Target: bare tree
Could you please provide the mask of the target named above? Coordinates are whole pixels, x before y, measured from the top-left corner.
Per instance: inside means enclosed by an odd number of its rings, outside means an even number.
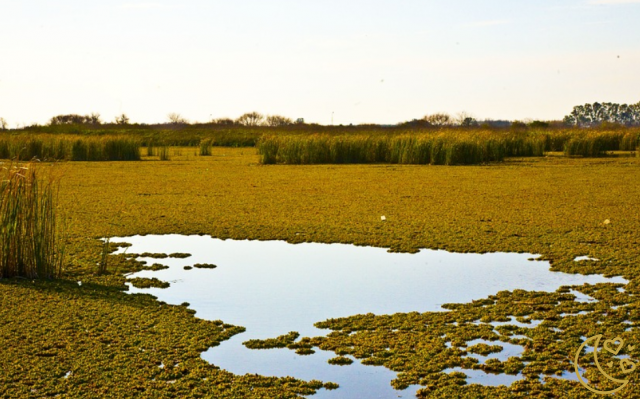
[[[87,123],[91,124],[98,125],[102,123],[99,113],[91,113],[91,114],[85,117],[87,121]]]
[[[183,118],[179,113],[171,113],[166,116],[171,124],[187,124],[189,123],[187,119]]]
[[[8,124],[6,120],[4,118],[0,117],[0,130],[7,130],[8,128]]]
[[[290,125],[293,124],[293,120],[289,118],[283,116],[277,115],[269,115],[271,116],[267,116],[265,121],[265,125],[274,127]]]
[[[236,123],[237,123],[244,126],[259,126],[264,119],[263,115],[255,111],[253,112],[246,113],[242,115],[237,119],[236,118]]]
[[[430,115],[426,115],[423,119],[429,123],[434,126],[444,126],[449,125],[452,121],[452,119],[450,115],[446,113],[435,113]]]
[[[477,123],[476,119],[470,113],[463,111],[457,114],[455,118],[455,123],[461,126],[472,126]]]
[[[115,117],[115,123],[119,125],[128,125],[130,121],[129,117],[124,113],[122,113],[122,114]]]

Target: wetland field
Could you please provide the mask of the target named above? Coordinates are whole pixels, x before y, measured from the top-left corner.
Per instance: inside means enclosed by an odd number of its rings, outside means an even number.
[[[494,131],[389,135],[385,133],[351,135],[347,128],[306,137],[301,134],[259,136],[254,130],[224,131],[212,138],[198,130],[104,134],[69,131],[0,136],[0,155],[7,158],[28,147],[29,155],[44,158],[37,167],[58,176],[58,216],[64,229],[65,256],[58,279],[0,278],[0,398],[74,397],[355,398],[599,397],[580,384],[572,359],[587,338],[600,334],[632,344],[601,356],[600,363],[640,360],[640,237],[640,162],[637,129],[533,132],[513,132],[498,137]],[[593,353],[581,356],[580,377],[604,391],[619,387],[596,370]],[[610,375],[629,381],[617,396],[640,397],[637,374],[611,368]]]

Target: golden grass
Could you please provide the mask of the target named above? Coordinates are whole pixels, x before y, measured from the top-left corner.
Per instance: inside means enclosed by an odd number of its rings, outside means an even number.
[[[121,256],[112,256],[107,275],[95,275],[106,227],[113,223],[113,236],[156,233],[207,234],[222,238],[355,243],[411,252],[424,247],[466,252],[510,251],[540,253],[558,270],[587,273],[621,274],[631,280],[622,296],[609,285],[580,289],[602,300],[597,304],[566,303],[565,293],[535,294],[520,292],[504,293],[475,304],[451,306],[452,312],[351,318],[325,324],[339,332],[368,328],[351,337],[341,333],[324,342],[307,340],[296,349],[308,351],[320,344],[335,348],[336,355],[367,353],[370,364],[380,364],[403,371],[396,384],[423,383],[434,388],[424,394],[429,397],[505,397],[538,395],[588,397],[585,389],[571,382],[552,381],[542,386],[534,376],[564,369],[567,365],[565,353],[574,347],[576,337],[594,332],[617,332],[623,320],[639,321],[637,301],[640,277],[640,158],[577,159],[560,157],[507,159],[501,165],[460,167],[399,165],[307,165],[301,166],[261,165],[254,149],[213,148],[207,157],[173,156],[171,162],[105,163],[71,162],[61,186],[61,203],[75,219],[70,232],[72,242],[63,280],[54,282],[0,280],[0,345],[7,350],[1,352],[0,397],[63,395],[72,396],[286,397],[315,390],[320,385],[283,379],[233,375],[210,366],[199,357],[201,351],[242,330],[232,326],[196,319],[183,307],[162,305],[147,296],[129,296],[121,292],[124,272],[144,267]],[[561,336],[549,336],[549,330],[533,330],[527,373],[532,379],[511,389],[473,386],[459,388],[460,376],[443,376],[439,368],[460,355],[441,351],[445,344],[438,333],[449,334],[455,342],[487,333],[487,328],[469,323],[456,328],[451,321],[492,320],[519,313],[533,317],[546,317],[563,330]],[[590,312],[575,318],[558,317],[558,311],[580,309]],[[504,371],[521,369],[520,363],[487,365]],[[572,262],[578,255],[591,255],[602,262]],[[639,341],[640,335],[633,330],[624,332],[625,339]],[[382,352],[382,346],[395,348],[392,356]],[[400,330],[393,337],[384,323]],[[611,305],[632,303],[615,311]],[[424,326],[429,322],[437,326],[431,331]],[[157,368],[160,363],[173,367]]]

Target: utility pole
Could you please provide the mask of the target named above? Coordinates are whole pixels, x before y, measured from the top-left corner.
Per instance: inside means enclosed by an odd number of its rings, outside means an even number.
[[[334,111],[332,111],[331,122],[332,127],[334,124]]]

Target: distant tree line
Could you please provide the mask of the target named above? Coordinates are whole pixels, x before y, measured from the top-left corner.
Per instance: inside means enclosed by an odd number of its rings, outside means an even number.
[[[640,103],[630,105],[626,104],[608,103],[606,102],[602,103],[594,102],[596,103],[575,106],[570,114],[564,117],[563,122],[567,125],[585,127],[590,127],[600,125],[603,123],[614,123],[629,126],[633,126],[640,125]]]
[[[246,113],[235,119],[227,118],[221,118],[210,120],[210,124],[226,126],[245,126],[249,127],[264,126],[277,127],[304,123],[303,119],[299,119],[295,122],[290,118],[279,115],[264,115],[256,111]],[[93,113],[88,115],[70,114],[59,115],[52,117],[49,121],[49,125],[99,125],[103,124],[99,113]],[[189,120],[185,118],[178,113],[171,113],[167,115],[168,123],[174,125],[185,125],[190,124]],[[130,124],[130,119],[125,113],[116,116],[113,123],[120,125],[126,125]],[[0,129],[4,129],[8,127],[6,121],[0,117]]]

